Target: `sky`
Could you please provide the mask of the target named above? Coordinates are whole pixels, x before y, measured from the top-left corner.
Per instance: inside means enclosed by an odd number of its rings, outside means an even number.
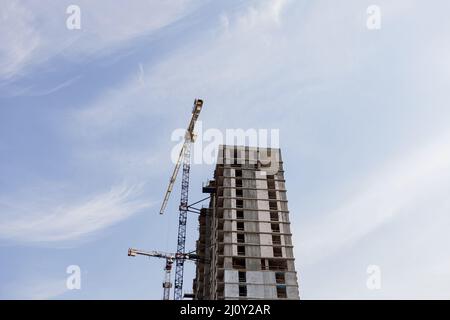
[[[173,167],[171,153],[178,143],[171,138],[176,130],[187,126],[194,98],[205,100],[197,131],[240,129],[279,130],[301,299],[450,299],[450,107],[450,59],[449,1],[387,0],[306,1],[302,0],[214,1],[210,0],[132,1],[0,0],[0,299],[161,299],[164,260],[127,257],[128,247],[175,252],[179,191],[177,183],[164,216],[157,214]],[[190,200],[202,200],[201,185],[213,175],[214,164],[201,162],[192,165]],[[81,271],[81,288],[72,290],[66,286],[68,266],[77,265]],[[68,6],[76,4],[80,9],[80,29],[67,28]],[[189,216],[187,248],[194,248],[198,223],[195,216]],[[379,28],[368,28],[372,4],[379,8]],[[185,292],[191,291],[194,265],[186,263]],[[375,265],[379,287],[368,286]]]

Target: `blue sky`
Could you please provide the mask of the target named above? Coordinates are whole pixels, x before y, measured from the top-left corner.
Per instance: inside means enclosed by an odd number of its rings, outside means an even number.
[[[187,0],[122,2],[98,1],[0,0],[0,299],[158,299],[162,296],[163,261],[127,257],[127,247],[175,251],[179,190],[177,185],[165,216],[157,214],[173,165],[170,160],[172,131],[186,126],[193,100],[199,96],[206,101],[201,116],[203,130],[235,128],[278,129],[285,166],[297,266],[302,298],[450,298],[449,210],[450,172],[450,110],[448,106],[450,75],[450,23],[446,15],[450,8],[448,1],[297,1],[291,0],[229,1]],[[201,183],[212,175],[213,166],[204,164],[192,168],[191,199],[201,199]],[[66,267],[79,264],[82,274],[82,290],[66,290]],[[81,9],[81,30],[66,29],[66,7],[76,3]],[[381,8],[381,30],[367,29],[367,6],[374,4]],[[382,285],[378,291],[366,288],[368,265],[380,266]],[[193,248],[196,235],[196,217],[190,217],[188,247]],[[184,286],[189,292],[194,268],[188,265]]]

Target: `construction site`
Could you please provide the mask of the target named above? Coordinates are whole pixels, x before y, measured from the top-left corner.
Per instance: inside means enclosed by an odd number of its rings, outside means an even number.
[[[172,253],[157,251],[148,251],[131,248],[127,251],[129,256],[139,255],[165,259],[163,290],[163,300],[170,300],[172,287],[174,290],[173,299],[216,300],[256,300],[260,299],[273,300],[300,300],[299,292],[298,275],[295,268],[292,238],[281,150],[277,148],[263,148],[238,145],[220,145],[215,168],[211,179],[201,187],[205,197],[199,201],[189,202],[189,185],[191,170],[191,148],[195,140],[194,128],[203,107],[203,100],[195,99],[194,104],[182,147],[161,206],[159,214],[164,214],[180,170],[181,168],[181,194],[178,219],[177,250]],[[189,214],[196,214],[198,221],[198,233],[195,251],[186,251],[187,220]],[[195,276],[192,285],[192,293],[185,293],[184,268],[185,261],[192,261],[196,263]],[[172,271],[175,265],[175,276],[172,284]],[[207,201],[207,205],[200,208],[197,205]]]

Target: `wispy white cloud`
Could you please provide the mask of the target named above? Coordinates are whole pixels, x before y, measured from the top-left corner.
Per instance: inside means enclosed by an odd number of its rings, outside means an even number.
[[[20,283],[16,283],[12,284],[6,286],[9,292],[8,296],[12,299],[31,300],[47,300],[57,298],[66,292],[67,292],[66,281],[65,279],[33,279],[35,280],[25,281],[23,279]]]
[[[48,88],[36,88],[32,86],[22,88],[14,89],[9,89],[9,95],[12,97],[19,96],[39,97],[43,96],[50,95],[70,86],[75,83],[83,77],[80,76],[76,76],[66,80],[52,86]]]
[[[78,4],[85,15],[84,27],[92,36],[91,42],[83,41],[84,49],[88,49],[99,48],[95,41],[99,40],[105,45],[112,45],[144,34],[148,34],[172,23],[190,12],[199,5],[202,1],[183,0],[167,1],[135,1],[127,3],[112,3],[108,1],[98,1],[94,2],[87,0],[83,0]],[[123,10],[126,10],[127,14],[123,14]]]
[[[19,204],[1,203],[9,211],[2,214],[0,228],[0,238],[17,241],[31,243],[61,242],[68,241],[82,240],[133,215],[142,209],[151,206],[150,201],[141,199],[142,186],[133,186],[122,185],[113,187],[110,191],[96,195],[85,201],[79,201],[75,203],[56,206],[49,206],[42,208],[37,213],[35,208],[24,208]]]
[[[289,4],[290,0],[271,0],[269,1],[259,1],[254,4],[249,5],[243,12],[239,12],[231,16],[225,13],[221,17],[224,27],[231,27],[237,29],[241,32],[246,30],[250,30],[256,28],[260,30],[265,27],[273,27],[280,24],[283,12]]]
[[[166,108],[162,109],[160,104],[172,99],[183,101],[187,97],[200,96],[205,97],[224,94],[236,87],[236,81],[240,81],[240,86],[256,85],[263,82],[279,69],[280,65],[274,64],[269,68],[265,68],[272,62],[273,57],[288,56],[289,52],[284,50],[286,43],[276,38],[282,34],[283,15],[291,2],[286,0],[256,2],[246,6],[243,11],[222,13],[217,19],[217,23],[212,30],[213,36],[208,38],[200,44],[182,46],[156,63],[152,60],[147,67],[145,60],[139,65],[140,73],[138,81],[134,75],[123,81],[121,85],[102,93],[76,116],[82,123],[95,125],[98,129],[107,131],[134,120],[145,114],[156,114],[171,111]],[[178,94],[174,97],[172,88],[177,88]]]
[[[20,1],[12,0],[2,3],[2,9],[0,13],[0,43],[2,44],[0,47],[0,78],[8,78],[14,75],[19,70],[25,66],[31,59],[35,51],[41,43],[41,35],[34,27],[35,22],[33,13]]]
[[[22,74],[26,66],[37,65],[49,60],[58,54],[70,59],[85,59],[92,56],[103,55],[137,37],[150,34],[175,22],[192,11],[200,5],[202,1],[181,0],[169,1],[136,1],[124,3],[118,3],[107,1],[90,1],[84,0],[76,2],[81,10],[81,30],[67,30],[65,22],[68,17],[65,10],[73,2],[64,0],[56,4],[49,0],[24,2],[13,0],[5,4],[0,15],[0,40],[2,44],[0,51],[0,78],[6,79]]]
[[[384,167],[380,168],[364,181],[357,183],[359,192],[346,201],[341,207],[329,213],[311,214],[309,219],[304,219],[296,232],[302,239],[297,246],[298,255],[307,259],[302,261],[303,265],[312,264],[329,257],[344,249],[357,245],[358,241],[374,232],[387,223],[391,223],[400,216],[406,215],[424,201],[428,201],[427,206],[433,210],[441,210],[434,196],[440,194],[440,190],[448,190],[450,178],[450,134],[446,133],[427,145],[405,153],[387,163]],[[434,236],[430,233],[430,239]]]
[[[96,99],[92,101],[82,109],[75,111],[75,119],[78,125],[87,126],[94,126],[98,129],[108,131],[128,123],[129,120],[136,119],[144,113],[150,113],[158,110],[149,107],[149,102],[145,98],[150,95],[142,84],[145,80],[145,76],[142,72],[137,78],[135,74],[118,86],[105,91]]]
[[[62,89],[70,86],[81,78],[81,76],[77,76],[62,82],[51,88],[38,91],[36,91],[28,93],[28,95],[33,96],[43,96],[52,94]]]

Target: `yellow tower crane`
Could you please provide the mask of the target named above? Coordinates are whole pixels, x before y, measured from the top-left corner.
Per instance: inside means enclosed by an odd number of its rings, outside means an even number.
[[[174,287],[174,300],[181,300],[183,297],[183,282],[184,264],[185,260],[196,260],[196,255],[185,252],[186,233],[187,215],[188,211],[193,210],[188,204],[190,163],[190,152],[192,143],[195,141],[196,136],[194,132],[195,125],[202,109],[203,103],[202,99],[195,99],[189,124],[185,134],[183,146],[182,147],[173,172],[170,178],[168,187],[159,213],[163,214],[167,205],[181,165],[183,163],[183,168],[181,188],[181,197],[179,209],[179,216],[177,250],[175,254],[170,254],[157,251],[146,252],[141,250],[129,249],[128,254],[130,256],[142,255],[152,257],[165,258],[166,262],[165,270],[166,274],[164,284],[163,282],[164,292],[163,299],[169,299],[171,285],[170,277],[173,261],[176,265]]]

